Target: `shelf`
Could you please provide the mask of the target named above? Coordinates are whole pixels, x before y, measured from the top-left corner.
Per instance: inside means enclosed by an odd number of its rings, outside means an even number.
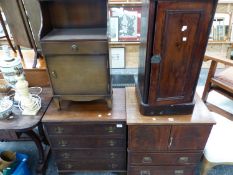
[[[109,6],[129,6],[127,5],[134,6],[141,6],[142,4],[142,2],[109,2],[109,4],[108,2]]]
[[[63,41],[80,40],[107,40],[107,29],[105,28],[96,28],[80,29],[67,28],[63,29],[54,29],[40,40],[43,41]]]
[[[130,42],[122,41],[123,42],[119,41],[117,42],[109,42],[110,45],[138,45],[141,43],[138,41],[128,41]]]

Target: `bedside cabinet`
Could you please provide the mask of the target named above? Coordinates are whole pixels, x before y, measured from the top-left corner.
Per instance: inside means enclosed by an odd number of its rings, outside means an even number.
[[[136,99],[135,88],[126,88],[126,95],[127,122],[128,128],[128,175],[193,175],[194,171],[202,156],[204,148],[213,125],[214,121],[211,117],[209,112],[198,96],[194,96],[197,102],[195,106],[193,114],[187,115],[154,116],[150,117],[141,115],[138,109],[138,105]]]
[[[63,101],[61,104],[62,110],[58,111],[52,101],[43,119],[43,123],[51,145],[53,154],[55,158],[59,174],[67,174],[79,171],[98,171],[119,172],[123,173],[126,172],[126,137],[127,133],[125,107],[125,89],[114,89],[113,107],[111,111],[108,109],[104,102],[100,101],[96,102],[88,102],[90,103],[81,102]]]

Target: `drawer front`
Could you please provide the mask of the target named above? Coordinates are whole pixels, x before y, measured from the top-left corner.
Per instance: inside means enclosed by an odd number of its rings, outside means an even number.
[[[182,165],[195,164],[199,163],[200,160],[202,155],[202,152],[198,153],[141,153],[129,152],[129,157],[128,157],[130,166],[131,165]]]
[[[108,42],[106,41],[75,41],[73,42],[43,42],[41,43],[42,47],[42,50],[45,55],[49,55],[50,54],[54,55],[61,54],[108,54]]]
[[[167,150],[168,140],[169,140],[170,130],[171,126],[152,126],[144,125],[142,126],[129,126],[129,149],[133,151],[156,151]]]
[[[105,170],[126,170],[126,163],[125,159],[123,159],[116,161],[111,161],[107,159],[80,159],[82,160],[70,161],[65,161],[57,162],[58,171],[59,170],[78,170],[76,171],[83,170],[94,170],[98,171]]]
[[[55,150],[57,149],[53,150],[55,154],[56,160],[69,160],[88,159],[95,159],[97,158],[102,159],[115,160],[126,159],[126,150],[117,150],[111,149],[107,150],[99,149],[67,149],[63,150],[65,149]]]
[[[126,131],[126,125],[123,123],[118,122],[120,123],[104,124],[78,124],[80,125],[74,124],[63,124],[65,125],[57,124],[46,124],[46,129],[49,135],[91,135],[125,135]]]
[[[121,137],[116,138],[99,136],[80,137],[68,136],[63,136],[59,137],[55,136],[51,136],[50,138],[50,142],[51,142],[53,148],[125,148],[126,146],[126,142],[125,138]]]
[[[128,175],[192,175],[194,174],[195,166],[130,166],[129,168]]]

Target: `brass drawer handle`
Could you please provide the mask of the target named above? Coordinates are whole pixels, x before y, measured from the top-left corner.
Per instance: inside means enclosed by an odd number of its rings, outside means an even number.
[[[63,153],[62,156],[64,159],[67,159],[71,157],[72,156],[68,153]]]
[[[112,159],[116,158],[116,154],[114,153],[110,153],[110,158]]]
[[[66,147],[68,143],[66,142],[68,141],[62,140],[61,141],[60,140],[58,144],[63,147]]]
[[[180,163],[187,163],[189,161],[189,157],[180,157],[179,160]]]
[[[174,173],[176,175],[180,175],[184,174],[184,170],[175,170]]]
[[[112,140],[109,141],[109,146],[113,147],[114,145],[115,147],[115,142]]]
[[[73,51],[77,51],[78,50],[78,46],[76,44],[72,44],[71,47]]]
[[[112,169],[114,169],[118,167],[118,164],[116,164],[112,163],[111,166]]]
[[[143,157],[142,162],[143,163],[152,163],[152,158],[150,157]]]
[[[65,165],[66,169],[71,169],[73,166],[71,164],[67,164]]]
[[[140,175],[150,175],[151,174],[149,170],[141,170],[140,173]]]
[[[114,133],[115,129],[114,127],[110,126],[111,127],[107,127],[106,130],[108,133]]]
[[[56,133],[61,134],[64,132],[64,128],[60,127],[56,127],[55,130]]]

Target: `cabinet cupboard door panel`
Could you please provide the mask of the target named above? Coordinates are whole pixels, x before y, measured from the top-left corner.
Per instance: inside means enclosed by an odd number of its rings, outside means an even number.
[[[201,126],[193,126],[185,125],[183,126],[173,126],[171,132],[169,148],[169,150],[203,150],[204,148],[210,132],[212,128],[212,126],[211,125]]]
[[[211,20],[213,5],[213,1],[195,1],[197,0],[189,2],[179,1],[159,1],[157,7],[157,12],[155,22],[155,30],[153,52],[151,60],[151,79],[150,84],[149,101],[151,104],[162,105],[169,105],[179,103],[191,102],[195,91],[196,82],[199,72],[208,38],[209,30],[209,24],[211,24]]]
[[[130,150],[143,151],[149,151],[167,150],[167,147],[169,138],[170,130],[170,126],[148,126],[145,125],[141,126],[130,126],[129,129],[129,146],[128,146]]]

